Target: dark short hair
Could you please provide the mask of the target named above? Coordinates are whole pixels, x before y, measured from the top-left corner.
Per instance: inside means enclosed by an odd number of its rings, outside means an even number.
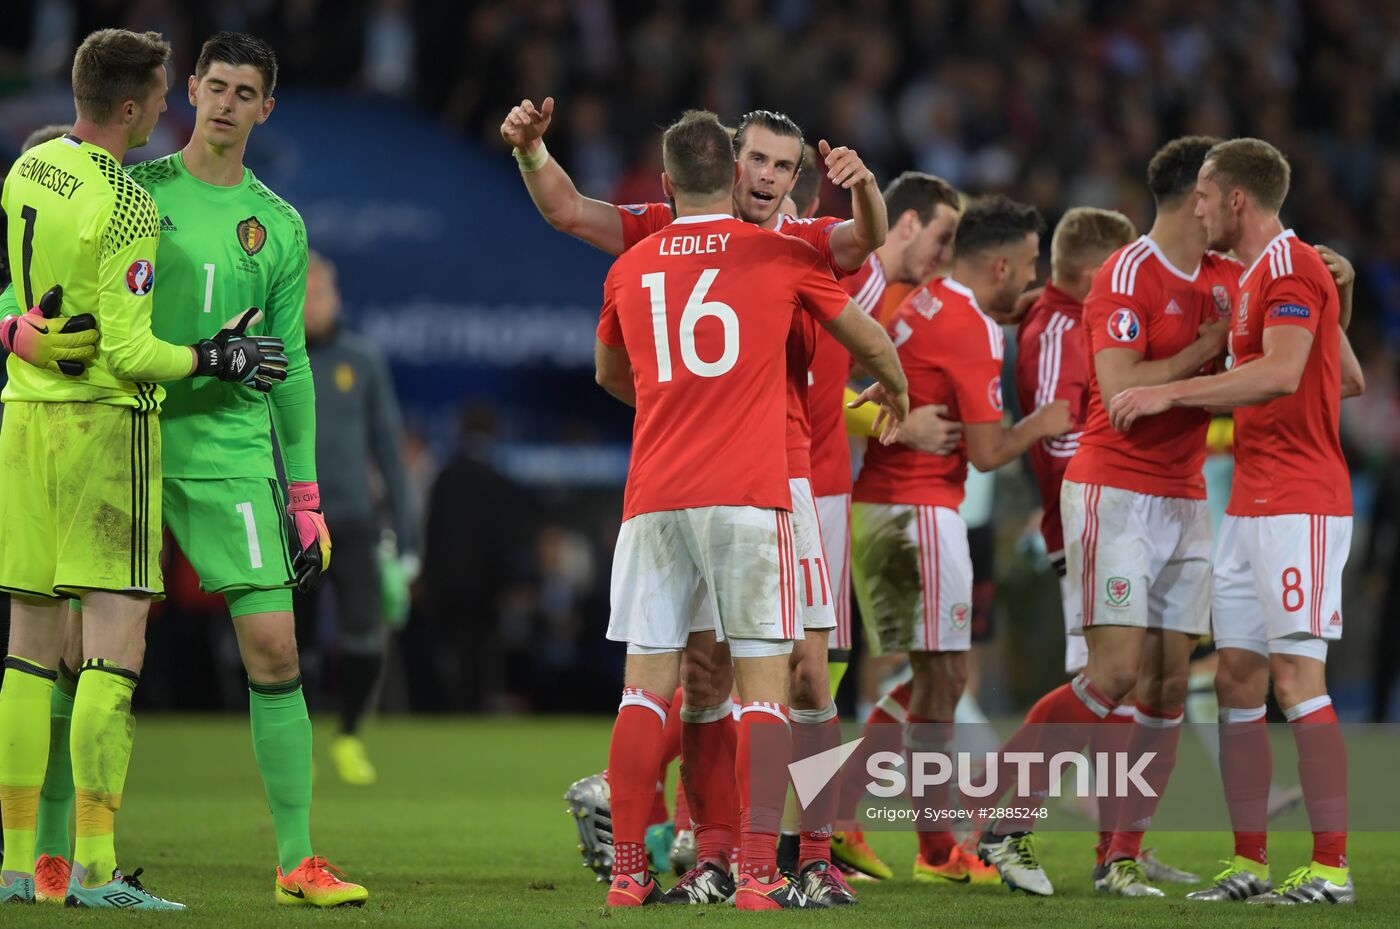
[[[1190,194],[1195,188],[1199,171],[1206,158],[1207,152],[1221,140],[1206,136],[1185,136],[1170,141],[1156,152],[1149,163],[1147,171],[1147,181],[1155,202],[1159,206],[1172,203]]]
[[[961,197],[949,183],[933,175],[915,171],[905,171],[888,184],[882,194],[890,222],[895,222],[906,210],[914,210],[922,224],[926,225],[933,217],[937,206],[942,203],[957,212],[961,206]]]
[[[808,208],[819,198],[821,173],[818,167],[816,150],[809,144],[804,144],[800,170],[790,194],[796,207],[799,216],[807,214]]]
[[[248,33],[219,32],[207,40],[202,47],[195,69],[196,77],[203,79],[213,62],[218,62],[235,66],[248,65],[259,71],[263,79],[263,98],[272,97],[277,80],[278,64],[275,52],[265,41]]]
[[[1210,149],[1204,159],[1214,164],[1212,178],[1227,192],[1233,188],[1241,188],[1266,210],[1276,213],[1281,207],[1289,191],[1291,171],[1288,161],[1280,151],[1268,142],[1252,138],[1242,138],[1219,143]]]
[[[746,131],[753,126],[764,128],[778,135],[795,138],[799,143],[800,148],[806,143],[801,129],[790,117],[782,113],[762,109],[743,114],[733,137],[733,146],[736,156],[742,149]]]
[[[668,128],[663,135],[663,166],[676,194],[705,195],[731,190],[734,183],[734,151],[727,131],[714,113],[702,110],[689,110]]]
[[[1003,195],[976,197],[969,201],[961,216],[955,241],[956,253],[959,258],[967,257],[981,252],[1019,242],[1029,233],[1042,234],[1045,228],[1044,220],[1033,206],[1013,200]]]
[[[171,46],[158,32],[137,33],[122,29],[109,28],[91,32],[75,52],[71,78],[76,107],[79,116],[99,125],[108,124],[125,101],[144,99],[150,90],[153,70],[166,64],[170,58]]]
[[[61,137],[69,133],[72,128],[71,124],[51,124],[32,131],[23,141],[20,151],[23,153],[36,146]]]

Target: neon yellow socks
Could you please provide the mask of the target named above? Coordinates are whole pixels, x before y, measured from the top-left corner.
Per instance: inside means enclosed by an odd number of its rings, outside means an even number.
[[[40,792],[44,779],[48,756],[49,730],[48,716],[56,672],[22,657],[10,655],[4,659],[4,679],[0,689],[0,817],[3,821],[4,859],[0,869],[8,883],[17,875],[31,875],[34,870],[36,833]]]
[[[70,739],[77,825],[73,862],[84,869],[85,886],[97,886],[109,882],[117,865],[114,841],[115,815],[120,806],[134,739],[134,720],[131,710],[132,697],[140,675],[102,659],[90,659],[84,663],[74,700]]]

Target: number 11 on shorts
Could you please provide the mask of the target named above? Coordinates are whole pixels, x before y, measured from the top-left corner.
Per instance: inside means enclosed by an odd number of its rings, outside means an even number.
[[[263,567],[261,552],[251,502],[246,501],[237,504],[235,508],[243,517],[246,531],[251,567],[258,570]]]

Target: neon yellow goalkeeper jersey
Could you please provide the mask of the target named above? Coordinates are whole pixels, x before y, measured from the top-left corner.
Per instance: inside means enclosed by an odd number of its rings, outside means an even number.
[[[7,361],[8,381],[0,398],[7,402],[90,402],[157,410],[165,392],[156,383],[186,377],[193,367],[193,355],[187,347],[160,342],[151,331],[159,225],[153,199],[124,173],[110,152],[68,135],[32,148],[9,170],[0,200],[7,218],[7,249],[17,294],[24,307],[32,307],[55,283],[63,286],[65,316],[90,312],[96,317],[101,336],[98,359],[79,377],[71,377],[28,364],[13,355]]]

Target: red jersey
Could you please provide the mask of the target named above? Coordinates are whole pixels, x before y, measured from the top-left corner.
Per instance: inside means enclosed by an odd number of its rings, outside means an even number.
[[[794,478],[811,476],[810,446],[812,437],[808,396],[808,372],[817,344],[817,324],[806,314],[794,315],[788,351],[789,368],[786,433],[789,474]],[[841,277],[846,275],[838,266],[830,247],[830,231],[842,221],[833,217],[799,220],[788,214],[780,214],[774,231],[806,242],[818,251],[834,275]],[[671,207],[664,203],[617,206],[623,229],[624,252],[644,238],[664,228],[672,222]]]
[[[1026,414],[1054,400],[1066,400],[1076,427],[1083,426],[1088,412],[1090,368],[1082,320],[1084,305],[1051,284],[1047,284],[1021,324],[1017,334],[1016,387],[1021,410]],[[1041,530],[1048,553],[1055,554],[1064,550],[1063,531],[1060,509],[1060,489],[1066,469],[1079,444],[1079,432],[1043,440],[1030,448],[1030,459],[1040,493],[1043,511]]]
[[[1340,384],[1340,301],[1334,280],[1317,252],[1288,229],[1276,237],[1240,279],[1241,291],[1230,338],[1230,351],[1237,366],[1262,356],[1264,331],[1275,325],[1291,325],[1305,328],[1315,336],[1296,392],[1258,405],[1235,407],[1235,473],[1227,513],[1238,516],[1305,514],[1348,516],[1352,514],[1350,478],[1339,440]]]
[[[1238,286],[1239,262],[1208,251],[1195,271],[1189,275],[1171,265],[1151,238],[1144,236],[1110,256],[1096,275],[1082,315],[1090,359],[1105,348],[1124,348],[1139,352],[1149,361],[1173,356],[1196,339],[1201,325],[1229,314]],[[1180,408],[1137,421],[1126,434],[1111,427],[1092,362],[1088,367],[1090,399],[1078,449],[1067,469],[1064,478],[1081,483],[1105,485],[1156,496],[1204,499],[1206,494],[1202,469],[1209,418],[1205,410]]]
[[[947,404],[950,418],[963,423],[1001,422],[1002,416],[1001,372],[1004,347],[1001,327],[981,310],[971,290],[950,278],[937,278],[911,292],[894,316],[894,339],[909,385],[910,408],[935,403]],[[857,502],[932,505],[956,509],[963,501],[968,459],[964,441],[950,456],[928,455],[899,444],[887,446],[871,441],[852,497]]]
[[[785,416],[786,342],[796,310],[826,321],[841,313],[849,299],[816,253],[805,244],[724,215],[681,217],[665,230],[643,240],[615,261],[605,282],[598,338],[608,346],[626,348],[632,367],[637,402],[631,459],[624,500],[624,520],[645,512],[719,505],[791,508],[782,430]]]
[[[811,477],[814,495],[818,497],[850,493],[852,488],[850,448],[845,428],[844,393],[849,376],[851,359],[845,348],[825,330],[817,329],[815,352],[809,368],[808,400],[811,429]],[[859,271],[842,279],[840,283],[862,311],[876,318],[887,286],[884,267],[873,252]]]

